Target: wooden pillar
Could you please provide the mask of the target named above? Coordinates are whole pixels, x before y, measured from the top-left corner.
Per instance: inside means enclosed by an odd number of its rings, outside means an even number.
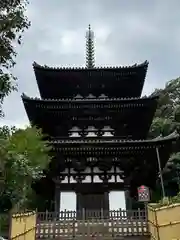
[[[107,192],[104,192],[104,201],[103,216],[105,218],[109,218],[109,206],[110,208],[109,203],[109,191],[105,191]]]
[[[130,195],[130,190],[128,189],[126,189],[124,193],[125,193],[125,198],[126,210],[132,210],[132,199]]]
[[[82,194],[78,192],[77,194],[76,192],[76,215],[77,219],[82,219],[82,216],[83,206],[81,206],[82,204]]]
[[[127,215],[128,217],[131,216],[132,204],[132,198],[130,193],[131,189],[130,187],[131,185],[131,180],[130,176],[126,178],[125,177],[124,184],[125,199],[126,209]]]
[[[58,212],[60,212],[60,188],[58,184],[55,184],[55,210],[56,214]]]

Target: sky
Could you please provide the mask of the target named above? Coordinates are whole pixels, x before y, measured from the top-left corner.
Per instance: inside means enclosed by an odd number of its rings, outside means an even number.
[[[2,124],[21,126],[21,127],[29,123],[20,97],[23,91],[30,96],[39,96],[38,90],[33,71],[32,66],[33,61],[51,66],[83,66],[85,63],[85,33],[89,23],[95,32],[96,66],[107,66],[130,65],[136,63],[140,63],[147,59],[150,63],[143,93],[148,94],[152,92],[154,88],[163,87],[167,81],[176,78],[180,75],[180,13],[179,15],[180,4],[180,0],[125,0],[57,0],[30,0],[30,5],[28,6],[27,13],[32,24],[30,28],[24,35],[24,43],[19,47],[17,46],[18,57],[17,58],[17,64],[13,72],[18,78],[18,92],[12,94],[6,99],[4,104],[5,118],[0,120]]]
[[[150,62],[144,90],[144,94],[150,94],[155,88],[164,87],[166,81],[179,77],[180,73],[180,13],[179,15],[180,4],[180,0],[125,0],[41,0],[31,0],[27,10],[27,14],[32,24],[30,28],[24,35],[24,42],[21,46],[17,46],[17,64],[13,72],[18,77],[18,92],[14,93],[7,97],[4,104],[5,118],[1,120],[1,124],[14,125],[22,127],[28,124],[28,121],[20,96],[23,92],[30,96],[34,97],[39,96],[38,90],[33,71],[32,66],[33,61],[51,66],[84,66],[85,62],[85,33],[89,23],[95,33],[95,53],[97,66],[107,66],[130,65],[136,63],[140,63],[146,60]]]

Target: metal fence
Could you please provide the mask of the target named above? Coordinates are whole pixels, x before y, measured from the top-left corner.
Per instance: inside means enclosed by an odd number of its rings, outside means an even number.
[[[37,213],[36,239],[85,239],[91,237],[97,239],[113,239],[117,237],[124,236],[141,236],[148,235],[147,218],[145,210],[135,210],[129,211],[120,209],[115,211],[109,211],[106,213],[103,211],[85,211],[83,210],[81,214],[75,211],[62,211],[58,213],[51,212]],[[77,216],[82,216],[82,219],[78,219]]]

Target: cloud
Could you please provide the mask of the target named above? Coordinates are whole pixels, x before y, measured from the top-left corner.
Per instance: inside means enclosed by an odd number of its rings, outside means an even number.
[[[22,92],[34,97],[39,95],[32,67],[33,61],[52,66],[81,66],[85,64],[85,32],[90,22],[95,33],[96,46],[96,65],[100,66],[109,65],[128,65],[141,62],[147,59],[150,63],[146,83],[144,89],[144,93],[151,93],[155,87],[163,87],[166,81],[170,80],[179,76],[180,72],[179,64],[180,60],[180,13],[179,15],[180,4],[180,0],[145,0],[130,0],[126,1],[114,0],[44,0],[31,0],[27,12],[32,24],[31,28],[24,34],[24,44],[17,48],[18,53],[17,64],[14,70],[14,74],[18,77],[18,92],[12,94],[5,100],[4,107],[6,117],[1,120],[1,124],[15,125],[19,127],[28,124],[28,120],[20,96]],[[119,197],[113,195],[113,207],[124,206],[124,201]],[[71,199],[66,201],[68,209],[72,205]]]
[[[139,0],[130,0],[126,1],[112,0],[80,0],[76,1],[64,0],[54,0],[50,1],[46,0],[31,0],[27,10],[27,13],[32,23],[31,28],[24,34],[24,44],[16,49],[18,50],[17,64],[14,70],[14,74],[18,77],[18,85],[19,91],[10,95],[5,101],[4,106],[6,117],[1,120],[1,124],[7,124],[26,125],[28,121],[20,96],[22,91],[31,96],[37,96],[39,95],[31,63],[35,60],[41,64],[45,64],[53,66],[83,66],[85,63],[85,32],[90,22],[95,33],[96,51],[96,65],[100,66],[115,65],[127,65],[142,62],[146,59],[150,61],[149,69],[144,89],[144,93],[151,93],[155,87],[163,87],[166,81],[179,76],[180,48],[180,17],[179,12],[180,4],[179,0],[153,0],[149,1]]]

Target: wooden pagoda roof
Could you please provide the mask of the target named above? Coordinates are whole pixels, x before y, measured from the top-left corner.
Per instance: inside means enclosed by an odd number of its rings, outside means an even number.
[[[156,148],[158,148],[160,157],[161,167],[163,168],[167,162],[172,151],[172,147],[173,141],[176,141],[180,136],[175,132],[165,137],[158,137],[154,139],[148,140],[135,140],[137,141],[129,140],[109,140],[103,139],[85,140],[61,140],[53,139],[49,142],[53,147],[54,156],[57,160],[57,164],[60,164],[63,169],[66,165],[70,167],[76,165],[76,161],[80,163],[87,166],[94,166],[109,167],[113,165],[119,166],[121,169],[127,173],[131,173],[133,168],[138,168],[140,171],[145,171],[138,174],[143,174],[145,178],[149,179],[150,176],[154,176],[153,179],[156,180],[157,175],[159,171],[158,168],[158,162],[157,157]]]
[[[86,125],[98,127],[104,123],[106,125],[111,125],[111,127],[116,128],[119,124],[123,129],[123,125],[129,127],[131,132],[135,132],[133,139],[138,137],[145,138],[147,134],[153,118],[157,105],[158,96],[139,98],[113,99],[93,99],[89,100],[83,99],[66,99],[68,100],[60,99],[55,100],[49,99],[34,99],[23,95],[22,97],[28,117],[31,123],[40,127],[44,129],[46,133],[51,135],[52,131],[57,132],[57,126],[63,126],[64,130],[67,125],[69,129],[74,126],[78,126],[81,128]]]
[[[52,104],[54,108],[61,109],[65,109],[80,108],[80,107],[84,108],[84,104],[88,105],[91,107],[94,107],[90,105],[91,104],[98,104],[93,106],[95,107],[93,108],[100,108],[105,107],[103,106],[104,104],[107,109],[108,108],[107,104],[113,104],[113,106],[120,107],[140,107],[154,103],[157,103],[157,101],[159,97],[158,95],[154,96],[147,97],[127,98],[71,98],[51,99],[44,99],[28,97],[27,95],[23,94],[22,95],[22,99],[24,104],[33,104],[39,107],[41,107],[46,108],[44,107],[51,108]],[[110,109],[112,106],[109,105]]]
[[[57,99],[65,97],[71,97],[78,94],[85,96],[91,93],[97,96],[103,93],[108,96],[115,97],[140,97],[143,87],[148,66],[148,62],[146,61],[141,64],[134,64],[133,66],[119,67],[104,67],[88,69],[89,68],[56,68],[44,66],[34,63],[33,66],[40,94],[42,98],[52,98]]]
[[[109,150],[112,151],[119,151],[126,150],[124,151],[131,150],[135,151],[138,150],[146,150],[158,148],[165,146],[167,144],[172,144],[172,142],[177,140],[179,137],[179,133],[178,135],[175,131],[173,133],[167,136],[163,137],[158,137],[153,139],[141,140],[128,140],[104,137],[99,138],[93,137],[95,138],[89,137],[81,139],[79,138],[74,138],[60,139],[56,138],[49,140],[49,143],[52,144],[53,148],[56,149],[63,149],[69,151],[85,151],[90,153],[91,154],[95,151],[100,151],[100,152]]]

